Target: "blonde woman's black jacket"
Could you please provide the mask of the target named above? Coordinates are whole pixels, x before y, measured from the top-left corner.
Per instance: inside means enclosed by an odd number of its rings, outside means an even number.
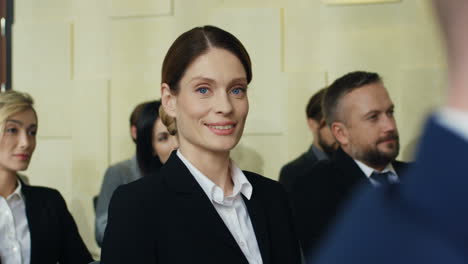
[[[30,233],[31,243],[31,264],[82,264],[91,262],[93,260],[80,235],[74,220],[67,208],[65,201],[58,191],[50,188],[30,186],[22,183],[22,193],[25,200],[26,214]]]
[[[108,224],[104,237],[101,264],[129,263],[150,264],[158,263],[183,264],[189,263],[212,264],[248,264],[246,258],[203,190],[174,151],[170,158],[156,175],[143,178],[135,182],[119,187],[114,194],[110,204]],[[256,236],[264,264],[295,264],[301,262],[299,245],[293,225],[290,206],[284,190],[280,184],[274,181],[250,172],[244,172],[254,189],[250,200],[244,199]]]

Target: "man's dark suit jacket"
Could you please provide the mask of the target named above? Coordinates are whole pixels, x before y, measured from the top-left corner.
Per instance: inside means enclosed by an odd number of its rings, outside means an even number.
[[[387,187],[383,190],[363,190],[357,194],[354,200],[327,239],[318,260],[312,263],[325,264],[350,263],[368,264],[372,263],[387,264],[393,263],[410,264],[416,263],[433,264],[447,263],[454,264],[468,263],[468,175],[467,171],[468,151],[468,141],[439,124],[437,120],[431,119],[428,124],[422,139],[415,163],[405,176],[400,188]]]
[[[80,236],[75,222],[68,210],[65,201],[58,191],[49,188],[30,186],[22,183],[22,193],[25,199],[26,214],[30,233],[31,243],[31,264],[87,264],[93,260],[81,237]]]
[[[362,184],[372,185],[369,180],[353,159],[340,148],[339,148],[331,159],[318,162],[311,170],[296,179],[291,194],[296,223],[296,227],[304,254],[307,257],[313,254],[322,237],[328,230],[329,226],[333,223],[343,204],[349,200],[357,185]],[[398,175],[401,176],[406,164],[395,160],[392,164]]]
[[[281,183],[288,193],[292,191],[293,184],[297,178],[299,176],[310,170],[315,163],[319,161],[319,159],[314,152],[313,149],[314,146],[312,145],[307,152],[304,153],[299,157],[283,166],[280,172],[279,181]]]
[[[143,178],[135,182],[119,187],[114,194],[110,204],[108,224],[105,232],[101,263],[106,264],[129,263],[170,263],[237,264],[248,263],[240,248],[207,196],[174,151],[170,158],[157,175]],[[300,250],[293,224],[289,202],[283,188],[276,182],[250,172],[243,172],[253,187],[253,192],[250,200],[244,199],[256,236],[264,264],[275,263],[300,263]]]

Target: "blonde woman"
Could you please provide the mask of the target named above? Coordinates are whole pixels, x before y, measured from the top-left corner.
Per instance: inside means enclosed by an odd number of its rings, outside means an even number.
[[[33,99],[27,94],[14,91],[0,93],[0,264],[83,264],[93,261],[90,254],[78,232],[76,224],[68,210],[64,200],[58,191],[48,188],[31,186],[24,183],[18,176],[18,172],[27,169],[36,146],[36,135],[38,127],[37,115],[33,107]]]

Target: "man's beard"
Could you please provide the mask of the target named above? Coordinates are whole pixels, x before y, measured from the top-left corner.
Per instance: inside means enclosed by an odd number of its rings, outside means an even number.
[[[324,141],[319,132],[317,135],[318,144],[322,149],[328,156],[329,157],[331,157],[338,147],[338,143],[336,141],[332,144],[331,145]]]
[[[361,151],[360,150],[352,149],[353,157],[354,158],[363,162],[369,165],[378,167],[387,166],[391,162],[395,160],[399,153],[399,139],[398,134],[394,133],[378,140],[374,148]],[[391,150],[388,152],[384,152],[378,149],[378,144],[392,139],[396,141],[393,143],[386,143],[389,144],[394,144],[393,150]]]

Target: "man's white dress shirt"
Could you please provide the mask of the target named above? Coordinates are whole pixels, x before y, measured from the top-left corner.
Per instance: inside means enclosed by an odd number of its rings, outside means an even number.
[[[398,175],[390,162],[385,169],[379,172],[363,163],[357,160],[354,160],[359,167],[363,172],[369,180],[373,186],[378,186],[381,184],[375,180],[371,178],[372,173],[375,172],[380,173],[384,173],[389,172],[388,180],[392,183],[398,183],[399,181]]]

